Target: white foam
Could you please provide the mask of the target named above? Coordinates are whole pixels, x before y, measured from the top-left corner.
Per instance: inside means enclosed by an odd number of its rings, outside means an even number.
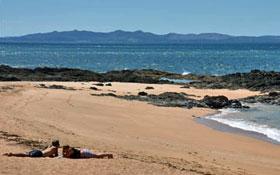
[[[184,75],[188,75],[192,72],[185,71],[181,74]]]
[[[221,113],[206,117],[208,119],[210,119],[224,124],[229,126],[247,131],[252,131],[257,133],[262,134],[273,140],[280,142],[280,130],[275,128],[272,128],[266,125],[263,125],[251,122],[245,121],[241,119],[234,119],[230,118],[230,119],[223,118],[220,116],[224,116],[229,114],[238,112],[237,110],[227,109],[225,110],[221,110]]]

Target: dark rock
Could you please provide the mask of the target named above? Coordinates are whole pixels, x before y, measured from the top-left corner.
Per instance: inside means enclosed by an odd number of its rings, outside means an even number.
[[[117,95],[113,93],[109,93],[107,94],[108,96],[117,97]]]
[[[116,94],[112,93],[102,93],[100,94],[90,94],[93,96],[105,96],[118,97]]]
[[[157,106],[172,107],[176,107],[191,108],[196,107],[209,108],[218,109],[222,108],[221,106],[228,108],[230,107],[235,108],[243,108],[243,107],[239,101],[235,100],[229,100],[225,97],[224,99],[224,96],[212,97],[207,97],[203,100],[207,101],[205,100],[211,101],[210,105],[208,105],[202,100],[197,100],[189,98],[188,99],[189,94],[171,92],[167,92],[157,95],[149,95],[144,93],[141,95],[137,95],[139,96],[132,95],[118,96],[114,94],[93,94],[91,95],[100,96],[113,96],[122,99],[129,100],[133,100],[144,101]],[[219,108],[217,106],[213,106],[213,100],[218,101],[217,103],[219,104]],[[224,105],[225,101],[227,101],[226,105]],[[223,105],[220,104],[223,103]]]
[[[112,84],[111,83],[107,83],[107,84],[104,85],[106,86],[112,86]]]
[[[214,109],[231,108],[244,108],[244,107],[240,101],[238,100],[229,100],[227,97],[223,96],[205,96],[201,101],[201,102],[206,104],[209,107]]]
[[[280,92],[269,92],[269,94],[268,95],[272,97],[275,97],[280,96]]]
[[[227,107],[232,108],[243,108],[245,107],[241,105],[243,104],[239,101],[237,100],[231,100],[229,101],[230,105]],[[246,106],[245,108],[247,108]]]
[[[47,86],[43,84],[42,83],[40,87],[42,88],[53,89],[69,90],[77,90],[71,87],[67,87],[62,85],[53,85]]]
[[[93,84],[96,86],[101,86],[101,87],[105,85],[102,83]]]
[[[46,88],[53,89],[66,89],[68,88],[62,85],[51,85],[48,87]]]
[[[126,82],[131,82],[146,83],[150,84],[155,83],[168,83],[170,82],[166,81],[159,80],[163,77],[178,76],[182,76],[178,74],[177,74],[160,71],[149,69],[146,69],[142,70],[128,70],[116,71],[112,71],[102,74],[104,77],[105,81],[109,81]]]
[[[174,100],[186,100],[186,94],[182,93],[170,92],[165,92],[160,94],[159,93],[158,97],[163,99]]]
[[[220,76],[194,76],[193,79],[198,79],[201,81],[195,81],[189,84],[192,86],[198,88],[214,88],[219,89],[223,88],[228,89],[239,89],[243,88],[252,90],[257,91],[269,92],[270,91],[280,90],[280,72],[275,72],[273,71],[269,72],[257,70],[254,70],[248,73],[239,73],[231,74]]]
[[[47,88],[48,87],[44,84],[39,84],[39,86],[43,88]]]
[[[149,83],[170,83],[167,81],[162,81],[160,77],[177,77],[177,76],[181,77],[182,75],[178,74],[148,69],[140,70],[132,70],[112,71],[105,73],[98,73],[86,70],[75,69],[65,68],[53,68],[43,67],[33,69],[19,68],[14,68],[4,65],[0,65],[0,81],[76,81],[80,81],[79,82],[83,81],[90,82],[88,81],[107,82],[126,82]]]
[[[91,91],[92,90],[98,91],[101,90],[95,87],[90,87]]]
[[[242,99],[239,99],[242,101],[248,103],[262,103],[274,105],[280,105],[280,95],[277,95],[277,94],[273,92],[272,94],[264,95],[253,96]]]
[[[22,81],[16,77],[11,76],[13,77],[4,77],[0,76],[0,81]]]
[[[224,96],[205,96],[202,100],[203,104],[204,103],[211,108],[218,109],[219,109],[230,106],[231,103],[230,102],[228,98]]]
[[[139,92],[138,95],[141,96],[147,96],[149,94],[145,92]]]
[[[196,100],[186,97],[185,94],[172,92],[167,92],[157,95],[138,96],[128,95],[130,96],[121,96],[117,97],[120,98],[128,100],[134,100],[145,101],[157,106],[172,107],[183,107],[187,108],[198,107],[208,107],[204,104],[203,104]]]
[[[151,86],[149,86],[144,89],[149,90],[153,90],[155,88]]]

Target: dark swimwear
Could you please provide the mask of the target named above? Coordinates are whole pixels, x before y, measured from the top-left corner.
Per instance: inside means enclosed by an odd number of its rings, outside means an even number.
[[[33,150],[29,152],[26,154],[30,157],[35,157],[33,158],[38,157],[43,157],[43,155],[42,151],[38,150]]]
[[[81,158],[81,154],[80,150],[73,148],[72,147],[73,152],[71,156],[70,154],[70,158],[74,159],[78,159]]]

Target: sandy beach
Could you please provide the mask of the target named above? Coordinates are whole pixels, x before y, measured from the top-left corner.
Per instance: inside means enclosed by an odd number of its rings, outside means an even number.
[[[216,112],[215,110],[200,108],[186,109],[182,108],[160,107],[137,101],[129,101],[112,97],[93,96],[90,94],[113,93],[120,95],[135,95],[142,91],[152,94],[159,94],[163,92],[182,92],[193,95],[193,98],[200,99],[207,95],[224,95],[231,99],[243,98],[260,93],[247,90],[227,90],[223,89],[215,90],[205,89],[183,88],[179,85],[163,85],[128,83],[112,83],[112,86],[96,87],[100,90],[96,91],[89,89],[97,82],[87,82],[83,83],[73,82],[42,82],[47,85],[62,85],[73,88],[74,90],[39,88],[40,82],[0,82],[0,89],[0,174],[42,174],[46,175],[55,174],[163,174],[238,175],[278,175],[280,171],[280,146],[245,136],[217,131],[195,122],[194,117],[210,115]],[[29,141],[48,142],[52,139],[59,139],[62,145],[67,144],[79,147],[84,147],[92,149],[96,152],[104,152],[113,153],[115,158],[111,160],[71,160],[60,158],[49,159],[13,158],[1,156],[7,152],[25,152],[32,149],[28,146],[12,141],[12,134]],[[146,86],[151,86],[155,89],[146,90]]]

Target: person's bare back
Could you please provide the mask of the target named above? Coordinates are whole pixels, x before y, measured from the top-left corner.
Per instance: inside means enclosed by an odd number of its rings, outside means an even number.
[[[51,146],[46,149],[42,151],[43,155],[43,157],[57,157],[58,155],[58,148],[59,147]]]

